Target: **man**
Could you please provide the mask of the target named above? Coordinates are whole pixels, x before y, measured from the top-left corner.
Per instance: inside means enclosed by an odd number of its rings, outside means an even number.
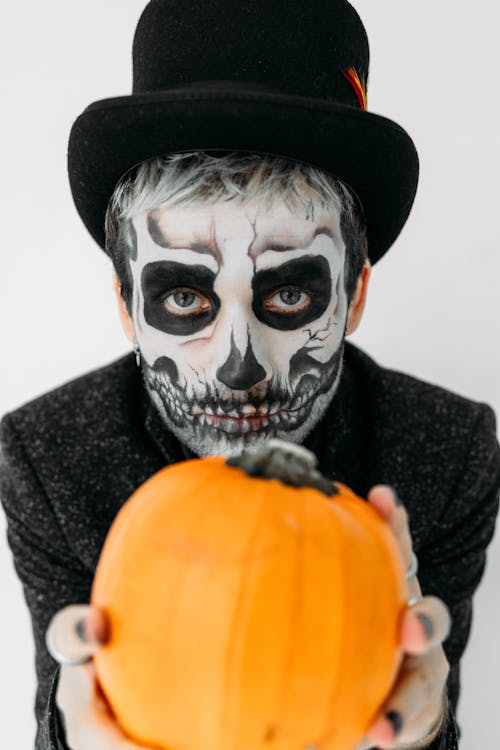
[[[340,376],[344,334],[353,332],[363,309],[369,273],[366,237],[351,197],[341,185],[319,171],[284,160],[237,154],[222,157],[187,153],[147,162],[118,185],[108,219],[108,248],[119,271],[120,301],[125,329],[141,357],[146,386],[169,429],[197,455],[234,454],[271,436],[301,443],[323,415],[337,387]]]
[[[499,459],[491,410],[382,368],[344,341],[362,317],[371,267],[394,242],[409,213],[417,183],[417,157],[411,140],[397,125],[366,111],[367,40],[360,20],[346,1],[291,4],[251,2],[227,9],[222,2],[198,6],[155,0],[146,7],[135,36],[134,95],[92,104],[75,123],[70,142],[69,169],[75,203],[88,229],[114,260],[123,323],[136,348],[138,369],[131,357],[77,380],[6,417],[3,423],[3,501],[9,523],[9,537],[32,616],[37,648],[39,749],[66,742],[75,750],[129,747],[103,701],[94,695],[92,663],[78,665],[105,639],[105,622],[99,613],[64,606],[86,601],[104,536],[121,504],[142,481],[166,464],[194,455],[235,454],[279,436],[314,451],[325,476],[340,479],[369,500],[392,524],[406,564],[412,563],[412,541],[420,561],[419,579],[410,569],[409,605],[400,637],[407,656],[392,693],[361,746],[456,748],[455,711],[458,697],[459,661],[469,635],[471,597],[480,579],[498,505]],[[382,482],[396,487],[410,514],[411,539],[405,510]],[[60,672],[45,648],[45,632],[54,614],[48,638],[52,654],[63,664]],[[453,624],[444,652],[441,644],[450,629],[443,599],[450,608]]]

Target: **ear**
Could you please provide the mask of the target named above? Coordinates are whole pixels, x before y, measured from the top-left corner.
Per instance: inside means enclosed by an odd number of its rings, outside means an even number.
[[[136,336],[132,320],[128,312],[121,293],[121,284],[119,278],[115,274],[114,279],[114,287],[117,298],[120,318],[121,323],[126,336],[132,342],[136,342]]]
[[[368,284],[371,272],[371,265],[367,259],[358,278],[356,289],[352,297],[349,307],[346,326],[346,335],[352,334],[357,328],[362,318],[365,306],[367,294]]]

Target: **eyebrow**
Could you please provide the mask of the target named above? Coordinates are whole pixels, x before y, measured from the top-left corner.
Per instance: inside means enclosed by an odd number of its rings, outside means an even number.
[[[290,244],[273,241],[268,244],[263,245],[262,249],[255,251],[253,247],[254,241],[250,246],[248,252],[249,257],[255,262],[258,257],[269,251],[281,252],[294,251],[292,250],[305,249],[297,244],[290,245]],[[317,227],[307,247],[309,247],[317,236],[324,234],[334,240],[336,239],[335,235],[331,228],[326,225],[321,225],[323,226]]]
[[[186,245],[176,246],[172,244],[164,230],[160,225],[158,218],[158,211],[154,210],[147,213],[147,228],[153,242],[161,247],[176,250],[190,250],[196,253],[208,255],[212,256],[216,261],[220,269],[223,264],[223,258],[215,236],[215,224],[213,219],[210,224],[210,235],[203,241],[197,240],[186,243]]]

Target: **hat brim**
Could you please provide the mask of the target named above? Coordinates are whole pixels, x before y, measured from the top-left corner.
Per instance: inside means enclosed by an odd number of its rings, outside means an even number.
[[[109,200],[118,181],[130,169],[144,160],[163,154],[193,150],[242,151],[271,154],[297,160],[317,167],[340,179],[353,189],[362,205],[367,223],[370,261],[376,263],[395,241],[406,221],[413,203],[417,187],[419,166],[417,152],[409,135],[396,123],[384,117],[353,107],[305,97],[256,91],[212,91],[205,89],[187,88],[101,100],[90,105],[74,123],[69,140],[68,165],[71,188],[77,210],[93,238],[105,250],[105,216]]]

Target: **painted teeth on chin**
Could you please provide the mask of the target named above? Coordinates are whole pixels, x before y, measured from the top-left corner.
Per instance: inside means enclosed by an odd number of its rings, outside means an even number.
[[[283,427],[281,426],[286,426],[290,425],[292,421],[288,415],[283,413],[280,413],[275,416],[278,426]]]
[[[242,424],[233,420],[221,420],[220,428],[225,432],[229,434],[234,434],[239,433],[243,431]]]

